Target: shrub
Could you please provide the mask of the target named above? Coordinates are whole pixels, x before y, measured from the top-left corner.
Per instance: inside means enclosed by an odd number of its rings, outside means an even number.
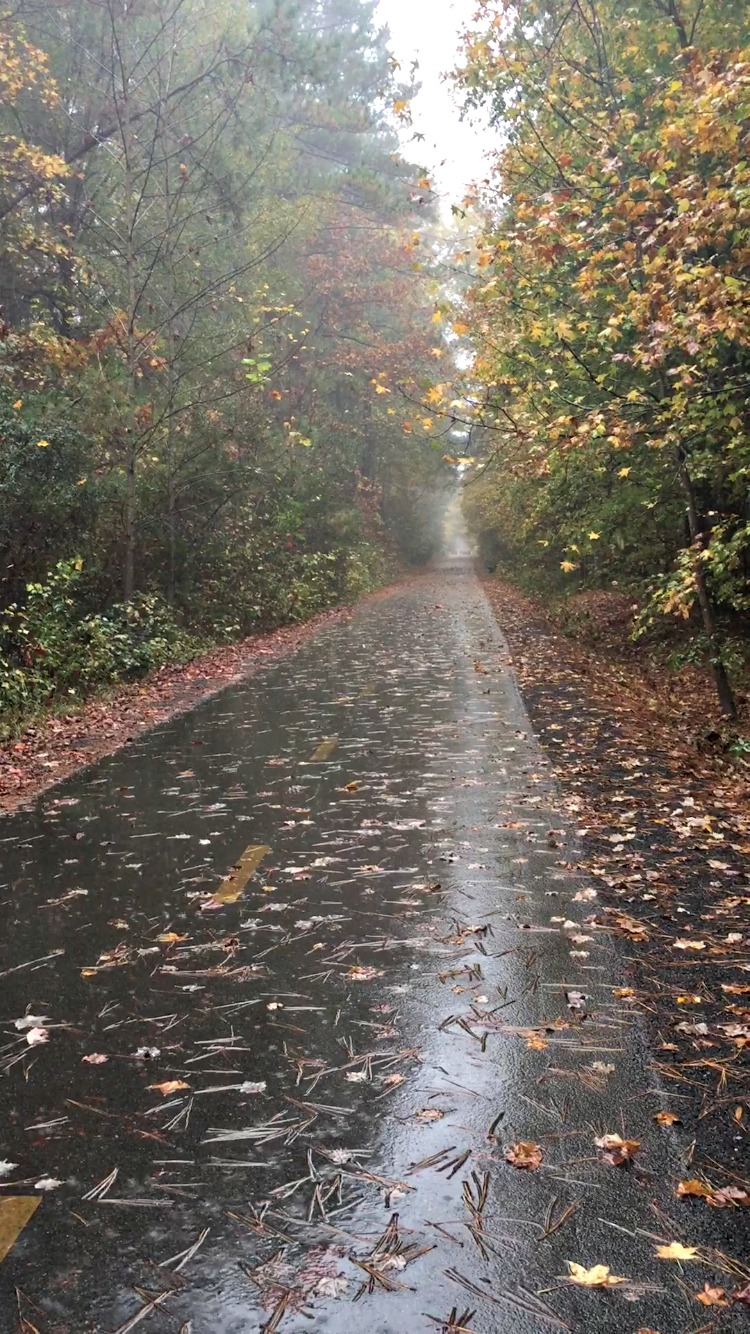
[[[17,711],[47,703],[59,692],[81,697],[100,687],[143,674],[156,667],[190,656],[196,645],[175,620],[173,613],[156,594],[139,594],[130,604],[116,604],[103,613],[89,613],[82,591],[83,561],[79,559],[59,562],[46,582],[27,584],[25,601],[7,607],[0,632],[0,707]]]

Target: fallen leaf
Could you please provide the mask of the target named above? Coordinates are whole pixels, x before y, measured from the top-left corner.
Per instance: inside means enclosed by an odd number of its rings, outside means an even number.
[[[348,1288],[349,1280],[344,1277],[322,1277],[314,1286],[311,1291],[313,1296],[328,1297],[336,1298]]]
[[[26,1041],[31,1046],[39,1045],[48,1041],[49,1037],[49,1030],[42,1027],[36,1027],[30,1029],[26,1034]]]
[[[543,1050],[547,1049],[549,1045],[547,1041],[542,1038],[539,1034],[533,1033],[527,1037],[527,1048],[534,1050]]]
[[[656,1123],[667,1126],[671,1126],[677,1124],[682,1124],[681,1118],[675,1113],[668,1110],[664,1110],[656,1114],[653,1119]]]
[[[28,1014],[14,1021],[14,1027],[20,1031],[24,1031],[42,1026],[50,1019],[50,1016],[40,1015],[32,1015]]]
[[[377,977],[382,976],[382,971],[370,965],[353,965],[348,971],[346,975],[347,980],[356,981],[367,981]]]
[[[676,1188],[676,1194],[681,1197],[694,1197],[707,1198],[711,1196],[713,1192],[713,1188],[709,1185],[697,1179],[691,1179],[679,1182]]]
[[[658,1258],[669,1260],[691,1260],[696,1258],[697,1254],[697,1247],[686,1246],[677,1241],[673,1241],[673,1243],[657,1245],[655,1253]]]
[[[632,1160],[640,1147],[640,1141],[623,1139],[619,1134],[611,1133],[594,1139],[594,1143],[602,1152],[603,1159],[614,1166],[620,1166]]]
[[[703,951],[706,947],[706,942],[702,940],[683,940],[673,942],[673,948],[683,950]]]
[[[700,1302],[707,1307],[728,1307],[730,1304],[728,1299],[726,1298],[724,1289],[715,1287],[711,1287],[709,1283],[704,1283],[704,1289],[700,1292],[695,1294],[696,1300]]]
[[[93,1053],[83,1056],[82,1062],[92,1065],[98,1065],[108,1062],[108,1056],[100,1053]]]
[[[189,1084],[181,1080],[173,1080],[147,1085],[147,1089],[153,1089],[162,1093],[162,1095],[167,1096],[177,1091],[188,1089],[190,1088]]]
[[[596,1265],[588,1269],[575,1262],[568,1261],[569,1273],[569,1282],[583,1287],[602,1288],[617,1286],[627,1281],[624,1277],[612,1275],[608,1266],[602,1265]]]
[[[506,1161],[518,1169],[534,1170],[539,1167],[542,1161],[542,1151],[540,1146],[533,1142],[518,1142],[505,1146],[504,1153]]]
[[[58,1188],[62,1183],[60,1180],[47,1176],[38,1180],[35,1184],[34,1189],[45,1191],[50,1191]]]

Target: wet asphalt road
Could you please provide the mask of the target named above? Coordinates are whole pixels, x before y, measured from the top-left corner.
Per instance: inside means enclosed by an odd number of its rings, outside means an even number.
[[[740,1329],[740,1311],[705,1311],[692,1295],[720,1274],[706,1246],[732,1251],[733,1219],[674,1199],[685,1144],[651,1118],[676,1100],[648,1068],[645,1035],[613,990],[623,978],[609,933],[585,920],[598,911],[594,883],[571,871],[576,851],[557,809],[555,784],[528,727],[497,625],[468,563],[454,562],[421,580],[363,604],[351,621],[330,625],[301,649],[97,765],[0,824],[2,938],[0,943],[2,1116],[0,1203],[26,1194],[42,1201],[0,1267],[0,1329],[79,1334],[145,1329],[151,1334],[238,1334],[245,1331],[441,1331],[453,1320],[480,1334],[553,1330],[679,1333],[697,1328]],[[629,1282],[607,1290],[571,1287],[567,1262],[605,1266]],[[608,1132],[642,1142],[633,1167],[602,1162],[593,1139]],[[687,1263],[656,1259],[655,1245],[675,1240],[704,1248]],[[526,1171],[506,1161],[506,1145],[538,1144],[542,1162]]]

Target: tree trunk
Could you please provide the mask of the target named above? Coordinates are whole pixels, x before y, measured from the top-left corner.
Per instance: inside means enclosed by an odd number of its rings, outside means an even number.
[[[131,601],[134,593],[136,519],[136,459],[133,445],[127,463],[125,513],[125,552],[123,582],[123,595],[125,603]]]
[[[719,637],[717,633],[715,615],[707,585],[703,563],[698,557],[694,565],[694,574],[696,593],[708,646],[709,660],[715,682],[721,713],[728,718],[735,718],[737,711],[732,689],[721,658]],[[693,485],[684,453],[680,448],[677,452],[678,474],[686,502],[686,515],[692,545],[698,556],[704,544],[701,532]]]

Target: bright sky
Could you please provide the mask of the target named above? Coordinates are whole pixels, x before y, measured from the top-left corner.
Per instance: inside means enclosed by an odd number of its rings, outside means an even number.
[[[470,22],[476,9],[475,0],[379,0],[377,17],[391,29],[391,47],[407,79],[412,59],[420,61],[417,77],[423,86],[412,106],[414,129],[425,135],[425,140],[409,146],[410,154],[429,168],[437,188],[449,196],[448,202],[461,198],[467,183],[486,174],[482,156],[495,140],[487,128],[475,127],[461,121],[458,104],[451,87],[442,76],[455,66],[460,33],[465,23]]]

